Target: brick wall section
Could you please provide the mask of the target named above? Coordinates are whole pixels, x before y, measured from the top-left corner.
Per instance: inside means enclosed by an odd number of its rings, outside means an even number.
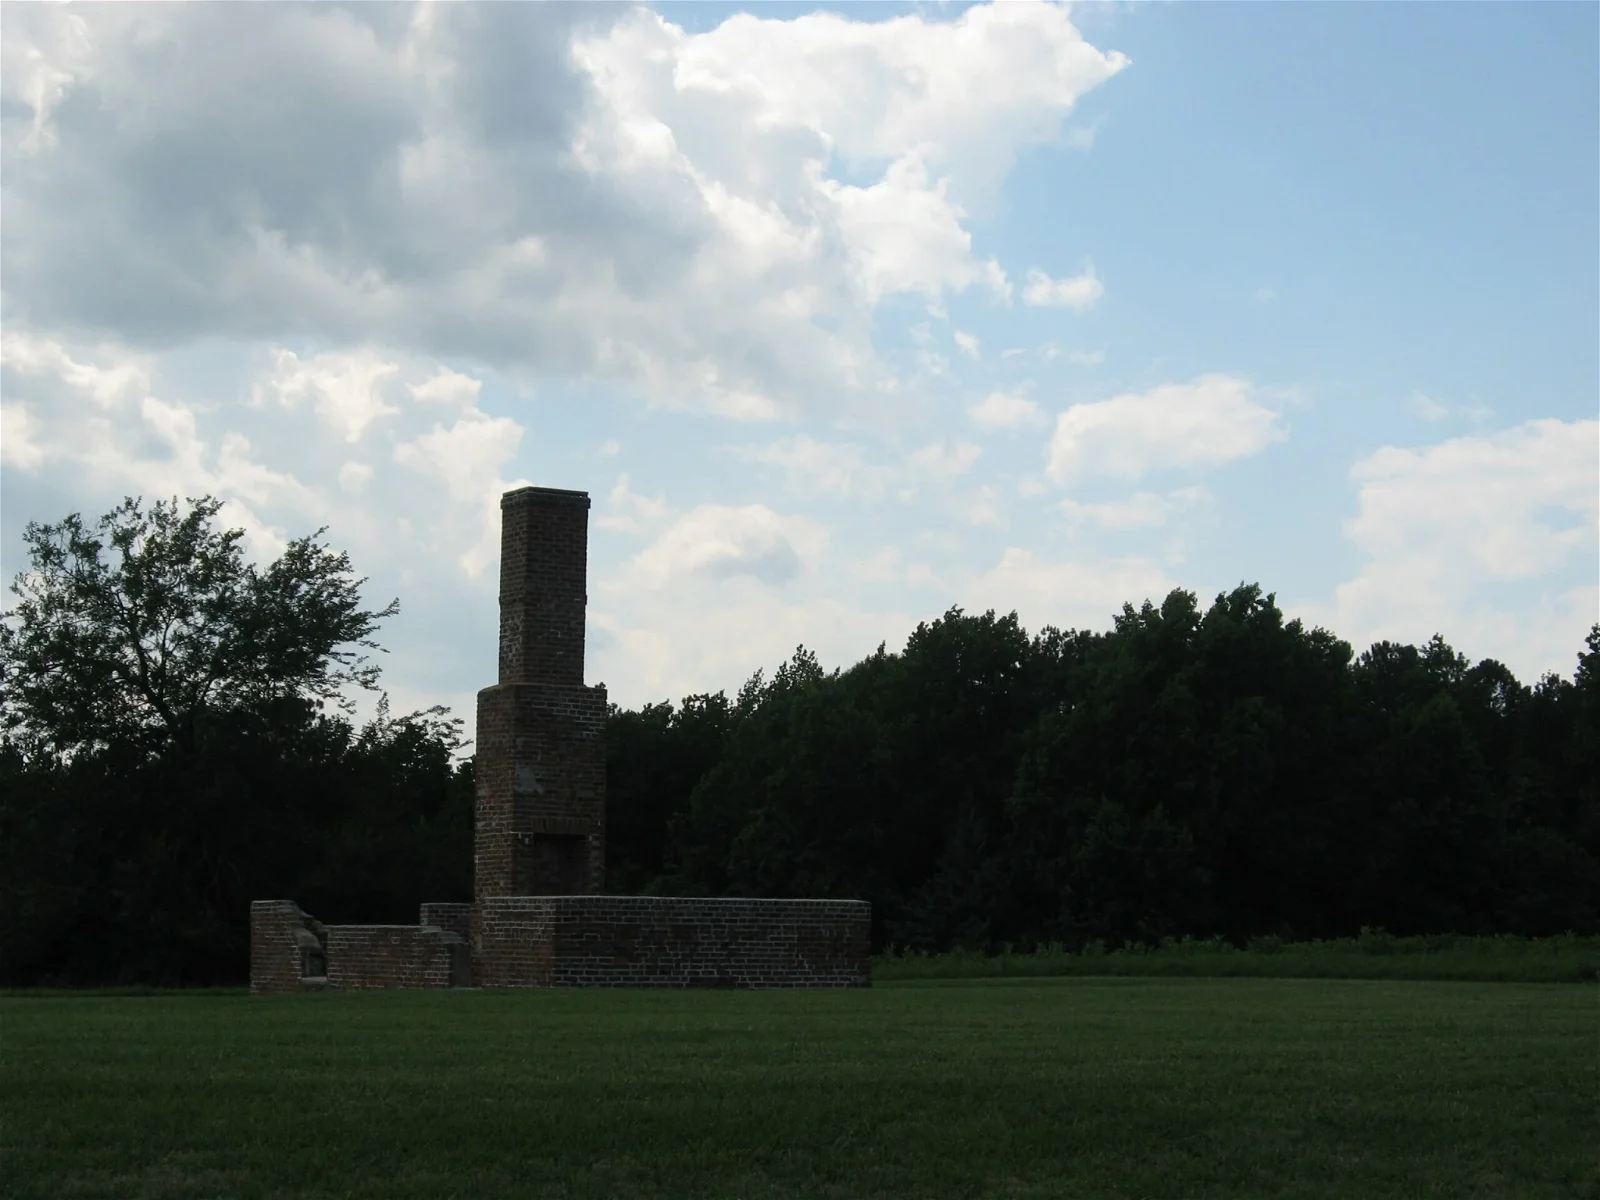
[[[870,904],[858,901],[596,896],[503,896],[480,900],[476,917],[473,972],[479,987],[683,987],[806,988],[870,986]]]
[[[480,899],[474,907],[471,949],[473,981],[477,987],[550,987],[554,984],[551,898],[502,896]]]
[[[297,993],[306,989],[302,979],[302,932],[314,927],[294,902],[286,900],[252,901],[250,909],[251,943],[250,994],[272,994]]]
[[[505,683],[479,692],[474,765],[475,787],[475,894],[479,897],[544,891],[590,893],[604,885],[605,724],[607,704],[605,689]],[[535,837],[581,837],[583,866],[577,879],[540,889],[528,885],[518,857],[538,855]]]
[[[469,986],[470,959],[464,934],[468,905],[431,905],[424,908],[461,910],[462,934],[436,926],[325,926],[300,910],[293,901],[256,901],[251,904],[251,994],[290,994],[325,988],[342,989]],[[304,955],[308,949],[320,954],[325,974],[307,979],[303,974]]]
[[[472,905],[468,903],[425,903],[420,906],[420,926],[433,926],[455,934],[465,942],[470,939],[470,929]]]
[[[432,926],[352,925],[327,927],[327,987],[337,990],[381,988],[440,988],[465,985],[465,941],[457,935]]]

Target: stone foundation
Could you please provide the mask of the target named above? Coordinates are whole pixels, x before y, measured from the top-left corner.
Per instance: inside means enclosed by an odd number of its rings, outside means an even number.
[[[475,981],[482,987],[645,987],[811,988],[870,986],[870,905],[859,901],[613,896],[500,896],[478,901],[473,940]]]

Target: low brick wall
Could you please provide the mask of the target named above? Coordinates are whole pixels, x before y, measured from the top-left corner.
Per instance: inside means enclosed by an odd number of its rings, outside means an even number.
[[[251,993],[280,994],[327,989],[486,987],[674,987],[803,988],[870,986],[870,904],[852,901],[592,896],[501,896],[466,904],[424,904],[418,926],[372,925],[324,926],[289,901],[257,901],[251,905]]]
[[[466,943],[458,935],[433,926],[353,925],[327,927],[327,979],[329,988],[344,990],[376,988],[439,988],[469,985]]]
[[[286,900],[252,901],[250,912],[251,924],[251,966],[250,989],[252,994],[284,994],[316,989],[326,984],[323,950],[327,929],[301,910],[294,902]]]
[[[870,905],[861,901],[603,896],[499,896],[479,899],[474,931],[473,974],[479,987],[686,987],[809,988],[870,986]]]
[[[465,942],[470,939],[472,903],[425,903],[420,906],[420,924],[424,926],[434,926],[455,934]]]
[[[412,926],[324,926],[291,901],[254,901],[251,906],[251,994],[289,994],[313,990],[471,986],[470,957],[465,936],[435,924]],[[469,904],[431,907],[467,910],[467,914],[439,913],[465,926],[459,917],[471,913]]]

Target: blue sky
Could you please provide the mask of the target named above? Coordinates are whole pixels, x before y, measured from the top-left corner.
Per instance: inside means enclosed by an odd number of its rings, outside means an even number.
[[[1472,658],[1499,657],[1525,679],[1570,668],[1599,607],[1600,11],[1594,5],[668,6],[36,7],[5,9],[0,317],[4,324],[0,566],[17,572],[24,523],[107,508],[123,495],[220,494],[259,557],[320,524],[401,613],[384,635],[395,703],[469,705],[493,672],[495,497],[522,481],[592,493],[589,675],[627,705],[736,686],[803,642],[842,666],[954,605],[1018,611],[1026,624],[1104,628],[1122,602],[1259,581],[1291,612],[1355,642],[1443,635]]]

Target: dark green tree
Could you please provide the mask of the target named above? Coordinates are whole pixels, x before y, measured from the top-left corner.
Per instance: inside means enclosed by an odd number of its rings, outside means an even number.
[[[660,878],[665,867],[671,823],[687,811],[694,788],[720,759],[735,716],[724,692],[686,697],[676,709],[671,703],[649,704],[638,710],[611,709],[607,724],[606,867],[609,890],[625,894],[640,892]]]
[[[9,982],[222,982],[244,978],[249,900],[290,895],[330,919],[413,920],[419,899],[465,899],[470,890],[471,766],[456,762],[461,725],[441,709],[391,718],[383,702],[377,718],[359,731],[349,721],[350,689],[376,687],[373,632],[397,608],[364,609],[349,560],[312,537],[298,539],[265,568],[244,560],[241,532],[217,527],[218,501],[205,497],[188,504],[127,501],[92,525],[77,516],[25,531],[32,565],[13,586],[19,600],[0,626],[0,709],[5,729],[0,760],[0,971]]]
[[[399,611],[397,600],[378,611],[363,609],[348,556],[319,544],[322,532],[293,541],[265,570],[245,561],[241,531],[216,527],[221,501],[206,496],[181,507],[175,499],[148,507],[131,497],[89,527],[77,513],[54,525],[30,523],[23,534],[32,567],[12,583],[18,601],[0,624],[0,716],[8,733],[32,746],[66,754],[119,742],[153,752],[193,750],[210,714],[263,708],[286,698],[349,708],[348,687],[375,688],[378,669],[362,651],[379,649],[371,637],[379,622]]]
[[[1530,690],[1492,659],[1473,665],[1438,637],[1421,647],[1379,643],[1361,655],[1329,631],[1289,620],[1258,585],[1241,585],[1202,608],[1188,591],[1121,611],[1108,634],[1046,629],[1030,642],[1014,618],[951,612],[916,629],[899,655],[879,651],[846,670],[826,673],[802,650],[769,681],[757,673],[730,707],[718,756],[697,755],[689,772],[672,767],[670,709],[612,715],[625,779],[676,779],[672,818],[662,875],[642,887],[710,894],[856,896],[873,902],[875,942],[923,948],[1138,941],[1177,935],[1324,937],[1354,934],[1365,924],[1402,932],[1593,930],[1600,915],[1600,806],[1595,797],[1600,629],[1592,633],[1574,681],[1551,676]],[[658,792],[635,824],[661,829]],[[636,801],[615,794],[613,820]]]

